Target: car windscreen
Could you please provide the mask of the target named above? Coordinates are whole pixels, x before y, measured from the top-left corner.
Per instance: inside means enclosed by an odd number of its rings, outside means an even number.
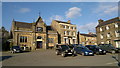
[[[78,46],[84,46],[82,44],[78,44]]]
[[[82,47],[82,49],[86,50],[90,50],[86,47]]]
[[[11,48],[16,49],[20,49],[20,47],[18,46],[14,46]]]
[[[116,48],[111,44],[109,44],[109,47]]]
[[[66,45],[61,45],[61,48],[64,50],[68,50],[70,48]]]
[[[102,49],[98,46],[96,46],[96,49]]]

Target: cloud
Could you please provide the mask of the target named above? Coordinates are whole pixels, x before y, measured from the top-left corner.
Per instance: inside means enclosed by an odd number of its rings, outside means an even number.
[[[53,20],[59,20],[64,21],[64,18],[62,16],[58,15],[54,15],[50,17],[51,22]]]
[[[82,16],[81,15],[80,11],[81,13],[81,9],[77,7],[73,7],[71,8],[67,11],[66,12],[66,18],[74,18],[78,16]]]
[[[21,8],[18,10],[21,14],[22,13],[30,12],[32,10],[28,8]]]
[[[95,8],[93,12],[95,13],[99,13],[99,15],[109,15],[115,13],[119,12],[118,11],[118,7],[117,3],[99,3],[98,7],[96,7],[96,10]]]
[[[105,14],[110,14],[110,13],[118,11],[118,6],[113,6],[115,7],[111,7],[111,8],[104,11]]]
[[[78,30],[78,31],[82,32],[86,32],[87,33],[90,29],[91,32],[95,32],[96,31],[95,28],[98,24],[96,21],[96,23],[90,22],[92,23],[88,23],[84,25],[79,25],[77,26]]]

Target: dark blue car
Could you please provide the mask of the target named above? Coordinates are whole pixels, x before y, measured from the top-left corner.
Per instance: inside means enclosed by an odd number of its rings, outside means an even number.
[[[100,48],[99,46],[95,45],[86,45],[86,47],[94,52],[94,54],[98,55],[103,54],[101,55],[106,54],[106,51]]]
[[[74,47],[74,51],[78,54],[84,55],[85,56],[89,55],[94,56],[94,55],[93,51],[89,50],[87,47],[83,46],[78,46],[80,47]]]

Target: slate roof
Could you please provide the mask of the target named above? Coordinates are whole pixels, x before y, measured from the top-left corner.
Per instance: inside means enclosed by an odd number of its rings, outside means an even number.
[[[84,36],[91,37],[96,37],[98,35],[94,34],[83,34],[81,33],[79,34]]]
[[[48,30],[52,30],[54,29],[50,26],[47,26],[46,29]]]
[[[117,17],[112,19],[111,19],[103,22],[97,25],[97,27],[103,26],[108,24],[113,23],[117,21],[120,21],[119,17]]]
[[[66,22],[62,21],[54,20],[59,23],[71,24],[71,23]]]
[[[35,23],[28,23],[24,22],[14,21],[15,23],[16,28],[17,27],[24,28],[32,28],[32,25]]]

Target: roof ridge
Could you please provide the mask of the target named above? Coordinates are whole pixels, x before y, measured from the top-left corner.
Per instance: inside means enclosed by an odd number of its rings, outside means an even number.
[[[29,24],[33,24],[32,23],[24,22],[16,21],[15,22],[25,23]]]

